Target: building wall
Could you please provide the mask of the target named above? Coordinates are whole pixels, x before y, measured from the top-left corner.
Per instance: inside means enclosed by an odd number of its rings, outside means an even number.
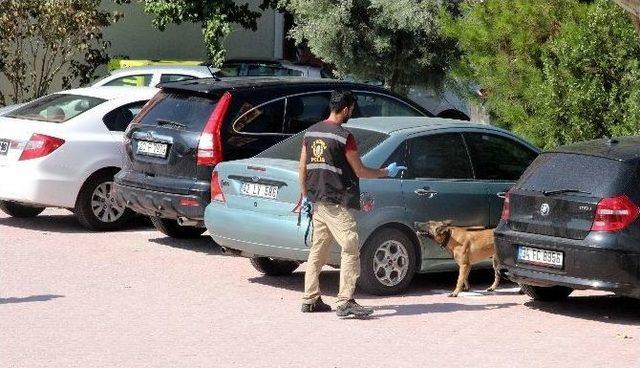
[[[140,4],[136,2],[126,5],[115,5],[112,0],[103,0],[102,8],[113,11],[117,10],[123,12],[125,17],[114,25],[105,29],[103,33],[106,40],[111,42],[110,55],[114,57],[126,56],[132,59],[171,60],[187,60],[206,61],[206,53],[200,25],[188,23],[177,25],[171,25],[163,32],[156,30],[151,23],[152,17],[144,13]],[[266,10],[258,21],[258,28],[256,32],[250,30],[238,29],[231,33],[224,42],[228,58],[282,59],[284,21],[281,14],[273,10]],[[9,83],[4,77],[0,75],[0,91],[8,93],[9,89]],[[53,84],[49,92],[60,91],[62,83],[59,77]],[[250,3],[254,9],[258,9],[261,0],[237,0]],[[100,77],[108,74],[105,66],[96,73]]]
[[[105,30],[104,34],[106,39],[112,42],[111,54],[115,56],[127,56],[132,59],[202,60],[206,60],[206,51],[202,38],[201,28],[199,24],[186,23],[179,25],[171,25],[163,32],[156,30],[151,23],[152,17],[144,13],[141,5],[138,2],[121,6],[105,1],[103,7],[110,10],[118,10],[123,11],[125,16],[121,21]],[[238,27],[227,38],[224,42],[228,58],[252,58],[267,59],[282,58],[282,30],[283,24],[282,15],[272,10],[266,10],[258,21],[258,30],[255,32]],[[255,10],[262,0],[246,0]]]

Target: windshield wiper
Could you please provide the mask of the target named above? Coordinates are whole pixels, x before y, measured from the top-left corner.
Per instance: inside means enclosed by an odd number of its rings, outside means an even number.
[[[162,126],[165,125],[171,125],[176,126],[183,129],[187,128],[187,125],[175,121],[164,119],[157,119],[156,121],[158,125]]]
[[[541,192],[546,196],[549,196],[566,193],[578,193],[591,195],[593,193],[585,191],[576,189],[557,189],[555,190],[545,190]]]

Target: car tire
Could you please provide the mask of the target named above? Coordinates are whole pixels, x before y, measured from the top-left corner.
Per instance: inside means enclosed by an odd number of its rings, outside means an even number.
[[[573,289],[567,287],[561,286],[542,287],[523,284],[520,284],[522,291],[527,295],[533,299],[537,301],[561,301],[567,299],[569,295],[573,292]]]
[[[75,207],[73,211],[76,217],[82,226],[90,230],[97,231],[111,231],[120,229],[132,218],[134,213],[123,204],[113,194],[113,184],[114,176],[112,172],[104,171],[92,175],[83,185],[77,198]]]
[[[12,217],[19,218],[29,218],[36,217],[46,209],[43,207],[35,207],[21,204],[21,203],[10,201],[0,201],[0,209],[8,215]]]
[[[290,275],[298,268],[299,264],[298,262],[285,260],[279,260],[266,257],[252,257],[250,261],[253,267],[260,272],[268,276],[286,276]]]
[[[207,230],[204,228],[189,226],[182,226],[178,224],[177,220],[168,219],[154,216],[150,218],[153,225],[157,230],[168,236],[172,238],[181,239],[193,239],[198,238]]]
[[[400,293],[406,289],[414,276],[417,265],[417,257],[414,244],[402,231],[392,228],[386,228],[376,233],[366,242],[361,250],[360,262],[361,266],[361,273],[358,284],[363,291],[375,295],[391,295]]]

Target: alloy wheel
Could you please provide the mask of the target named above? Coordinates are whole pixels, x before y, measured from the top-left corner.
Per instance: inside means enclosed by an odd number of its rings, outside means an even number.
[[[404,245],[398,241],[394,240],[388,240],[379,245],[374,254],[373,271],[378,281],[384,285],[389,287],[398,285],[406,276],[409,269],[409,259],[408,252]]]
[[[91,206],[94,216],[101,221],[105,223],[111,223],[117,221],[125,212],[125,206],[114,196],[113,189],[113,181],[108,181],[102,183],[96,187],[91,197]]]

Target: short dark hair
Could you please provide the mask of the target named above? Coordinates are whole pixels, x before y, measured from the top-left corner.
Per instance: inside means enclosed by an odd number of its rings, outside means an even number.
[[[335,90],[332,92],[329,105],[331,112],[339,112],[345,108],[351,107],[355,104],[357,100],[355,96],[352,91],[348,90],[340,89],[342,90]]]

